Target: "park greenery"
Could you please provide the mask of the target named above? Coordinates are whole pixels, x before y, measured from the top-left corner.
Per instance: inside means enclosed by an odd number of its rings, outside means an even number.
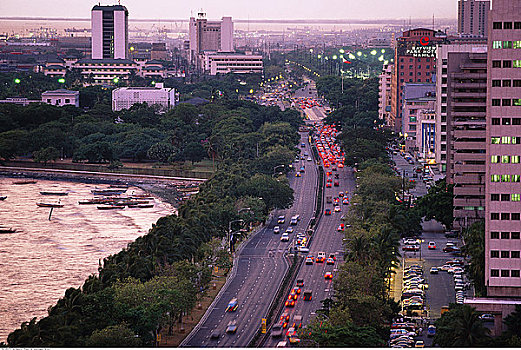
[[[80,161],[103,162],[126,158],[135,160],[148,159],[164,162],[186,159],[194,161],[207,157],[221,160],[212,178],[200,186],[200,192],[178,208],[178,214],[161,217],[147,234],[137,239],[120,252],[103,259],[96,274],[89,276],[80,288],[69,288],[58,302],[49,308],[47,316],[39,320],[33,319],[24,323],[8,336],[7,344],[14,347],[153,346],[159,331],[172,332],[190,312],[204,295],[212,278],[212,266],[226,271],[231,268],[231,258],[224,244],[230,221],[236,223],[234,230],[262,223],[272,209],[287,208],[293,203],[293,192],[284,176],[273,177],[274,167],[284,164],[287,171],[298,151],[295,146],[300,141],[297,131],[301,121],[297,112],[261,106],[245,101],[229,99],[226,95],[200,107],[181,103],[168,113],[160,114],[151,106],[139,105],[114,114],[106,104],[99,102],[87,111],[81,109],[38,105],[23,107],[8,105],[0,106],[0,154],[4,159],[31,154],[42,162],[54,160],[57,150],[64,156]]]

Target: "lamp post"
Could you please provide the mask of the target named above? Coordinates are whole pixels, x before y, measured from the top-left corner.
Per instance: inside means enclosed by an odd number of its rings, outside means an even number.
[[[232,224],[236,222],[244,222],[244,220],[242,219],[236,219],[238,220],[233,220],[229,222],[228,233],[228,238],[227,240],[230,248],[230,252],[233,253],[232,244],[233,235],[232,232]],[[251,208],[249,207],[246,207],[239,209],[237,213],[239,214],[244,211],[251,211]]]
[[[283,164],[279,165],[278,165],[273,168],[273,175],[274,177],[276,173],[276,169],[280,167],[284,168],[286,166]]]

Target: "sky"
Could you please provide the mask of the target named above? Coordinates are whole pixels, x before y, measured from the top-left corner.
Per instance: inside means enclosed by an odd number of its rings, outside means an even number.
[[[188,19],[192,13],[194,17],[201,8],[206,12],[209,19],[217,19],[223,16],[230,16],[239,19],[387,19],[432,18],[433,14],[437,18],[457,18],[457,0],[256,0],[127,0],[121,0],[121,5],[125,5],[129,11],[129,18],[164,19]],[[80,0],[0,0],[0,17],[22,16],[27,17],[50,17],[89,18],[91,7],[100,1]],[[109,5],[118,4],[115,0],[101,1],[101,5]]]

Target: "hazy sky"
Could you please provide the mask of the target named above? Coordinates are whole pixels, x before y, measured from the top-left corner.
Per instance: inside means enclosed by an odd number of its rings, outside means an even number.
[[[457,18],[457,0],[182,0],[121,0],[121,4],[127,7],[131,18],[160,18],[181,19],[188,18],[193,11],[194,15],[202,7],[210,19],[219,18],[226,15],[243,19],[282,19],[286,18],[297,19],[339,19],[410,18],[430,18],[434,15],[441,18]],[[90,9],[99,1],[79,0],[0,0],[0,16],[62,17],[77,18],[85,18],[90,17]],[[102,5],[116,4],[117,1],[106,1],[101,1]]]

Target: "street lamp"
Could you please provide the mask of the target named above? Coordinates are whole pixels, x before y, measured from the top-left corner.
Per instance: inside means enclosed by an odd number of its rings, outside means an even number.
[[[279,165],[278,165],[274,167],[273,171],[273,175],[274,177],[276,173],[276,169],[280,167],[284,168],[286,166],[283,164]]]
[[[244,222],[244,220],[242,219],[238,219],[229,222],[228,234],[228,238],[227,239],[230,251],[231,252],[233,252],[232,247],[231,241],[233,236],[232,235],[232,231],[231,227],[233,223],[238,222]]]

